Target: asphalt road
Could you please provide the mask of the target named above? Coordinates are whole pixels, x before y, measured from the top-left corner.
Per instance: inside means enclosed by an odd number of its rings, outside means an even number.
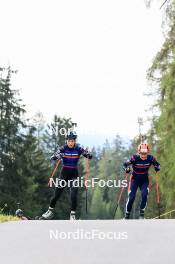
[[[80,220],[76,221],[21,221],[4,223],[0,224],[0,264],[66,264],[70,263],[83,264],[114,264],[112,263],[126,264],[175,264],[175,220],[117,220],[113,221],[107,220]]]

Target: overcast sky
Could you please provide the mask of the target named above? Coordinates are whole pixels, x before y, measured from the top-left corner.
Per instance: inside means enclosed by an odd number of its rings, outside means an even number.
[[[151,9],[146,9],[144,0],[87,0],[67,0],[62,1],[56,0],[24,0],[0,0],[0,30],[1,34],[0,45],[0,66],[10,65],[19,72],[14,80],[15,88],[21,89],[21,95],[30,116],[39,111],[43,112],[46,119],[50,120],[55,113],[61,116],[72,117],[73,121],[78,123],[79,130],[85,131],[83,139],[91,133],[96,133],[90,139],[97,142],[118,133],[125,137],[132,138],[138,131],[137,116],[147,117],[145,111],[148,100],[143,95],[147,88],[146,71],[151,64],[152,59],[161,46],[163,40],[161,26],[163,10],[159,10],[162,1],[155,1]]]

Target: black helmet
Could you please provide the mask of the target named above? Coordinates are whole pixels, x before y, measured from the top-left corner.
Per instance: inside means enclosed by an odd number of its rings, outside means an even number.
[[[16,216],[20,217],[24,215],[23,211],[21,209],[17,209],[15,213]]]
[[[77,138],[77,137],[76,133],[71,131],[67,136],[66,138],[67,140],[70,139],[76,140]]]

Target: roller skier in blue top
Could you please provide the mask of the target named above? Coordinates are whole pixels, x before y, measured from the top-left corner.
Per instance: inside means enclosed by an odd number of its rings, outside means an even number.
[[[132,168],[132,174],[130,180],[130,182],[128,188],[128,199],[126,205],[125,219],[129,219],[130,218],[130,214],[135,198],[138,187],[141,191],[141,195],[140,214],[140,219],[144,219],[144,213],[147,203],[147,199],[149,191],[149,175],[148,171],[152,164],[153,165],[156,172],[160,171],[160,165],[157,161],[154,156],[150,155],[150,148],[148,144],[143,143],[138,146],[138,154],[132,156],[128,161],[124,162],[123,166],[126,173],[130,173],[131,171],[131,166]]]
[[[66,182],[70,181],[70,188],[71,208],[70,219],[72,220],[76,219],[75,218],[77,203],[77,197],[78,187],[74,187],[74,182],[78,177],[78,162],[82,154],[85,158],[92,159],[92,155],[88,150],[81,147],[80,146],[80,145],[76,143],[77,136],[75,133],[71,132],[70,133],[67,137],[67,141],[65,145],[61,147],[55,152],[51,158],[51,162],[53,162],[57,160],[61,160],[62,162],[62,167],[60,175],[60,180],[64,180]],[[49,208],[47,212],[42,215],[42,219],[52,219],[54,215],[54,208],[58,199],[59,199],[61,195],[64,188],[65,187],[59,186],[55,188],[55,194],[53,198],[51,199]]]

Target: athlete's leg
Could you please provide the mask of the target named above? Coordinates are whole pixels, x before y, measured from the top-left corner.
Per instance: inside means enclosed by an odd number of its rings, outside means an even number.
[[[130,214],[132,207],[132,206],[134,202],[138,186],[138,184],[136,180],[131,176],[129,185],[128,190],[128,199],[126,205],[126,214]]]
[[[77,202],[78,186],[79,182],[77,181],[79,180],[78,175],[78,171],[77,169],[75,170],[76,169],[72,170],[71,175],[70,187],[70,191],[71,207],[71,211],[75,212],[77,207]]]
[[[53,208],[55,207],[56,203],[60,197],[65,187],[66,187],[68,175],[66,174],[68,174],[66,169],[63,168],[60,175],[59,182],[57,187],[55,187],[55,190],[54,197],[51,198],[50,204],[50,208],[54,209]]]
[[[141,192],[141,198],[142,196],[140,207],[140,212],[144,212],[145,209],[147,205],[147,201],[149,192],[149,180],[144,181],[140,186],[139,185]]]

